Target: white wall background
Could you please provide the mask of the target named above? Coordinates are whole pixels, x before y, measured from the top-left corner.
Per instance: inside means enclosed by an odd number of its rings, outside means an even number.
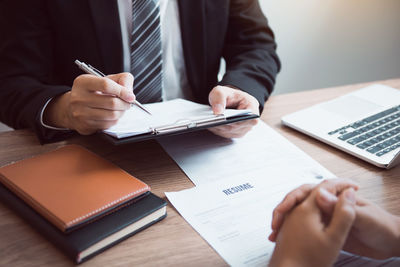
[[[278,46],[278,53],[282,62],[282,69],[276,84],[275,94],[362,82],[391,78],[400,78],[400,0],[259,0],[263,10],[269,22],[275,33]]]

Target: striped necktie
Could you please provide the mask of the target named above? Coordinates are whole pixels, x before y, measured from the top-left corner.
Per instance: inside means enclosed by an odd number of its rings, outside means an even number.
[[[160,15],[159,0],[132,0],[132,11],[133,27],[131,43],[131,71],[135,78],[134,85],[134,92],[138,101],[143,103],[158,102],[162,100],[162,55],[161,44],[160,21]]]

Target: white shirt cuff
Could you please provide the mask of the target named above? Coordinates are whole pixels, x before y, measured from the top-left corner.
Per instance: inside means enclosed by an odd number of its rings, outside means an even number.
[[[69,131],[72,129],[64,128],[55,127],[45,124],[43,120],[43,116],[45,109],[50,102],[53,98],[50,98],[44,105],[41,111],[40,116],[40,122],[42,126],[48,129],[62,131]]]

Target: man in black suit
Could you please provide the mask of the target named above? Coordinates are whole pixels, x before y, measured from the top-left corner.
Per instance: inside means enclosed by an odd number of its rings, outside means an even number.
[[[135,44],[127,49],[127,43],[132,43],[140,37],[126,37],[122,26],[126,20],[129,30],[132,23],[124,17],[123,0],[48,0],[22,1],[2,0],[0,5],[0,120],[15,129],[28,127],[32,128],[42,142],[59,140],[69,135],[72,129],[82,134],[90,134],[114,125],[135,98],[131,88],[135,80],[135,85],[141,82],[136,80],[140,75],[125,73],[132,70],[135,59],[131,59],[131,69],[126,67],[126,61]],[[272,91],[280,66],[273,35],[261,10],[257,0],[168,0],[176,5],[174,10],[167,12],[163,21],[166,26],[161,27],[161,36],[168,38],[168,25],[174,15],[177,22],[174,31],[179,33],[170,42],[181,41],[176,47],[181,47],[182,53],[169,58],[181,57],[180,65],[183,73],[178,79],[185,79],[191,99],[201,103],[210,103],[215,113],[221,113],[226,107],[261,111],[264,103]],[[255,123],[250,121],[212,129],[217,134],[227,137],[238,137],[246,133]],[[83,74],[73,63],[76,58],[89,63],[107,73],[116,73],[107,79]],[[158,0],[133,0],[134,9],[136,4],[139,15],[132,15],[133,19],[143,17],[157,18],[151,5],[149,16],[141,14],[145,2]],[[226,62],[226,72],[221,81],[216,80],[222,56]],[[162,70],[166,79],[171,72],[163,62]],[[139,22],[137,28],[143,27]]]

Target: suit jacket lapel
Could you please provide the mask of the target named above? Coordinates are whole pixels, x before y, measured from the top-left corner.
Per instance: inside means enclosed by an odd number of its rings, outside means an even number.
[[[189,82],[195,94],[196,98],[201,98],[204,93],[206,81],[206,55],[205,46],[206,42],[205,21],[205,9],[204,0],[179,0],[179,9],[183,48],[187,73]]]
[[[117,1],[111,0],[88,0],[90,6],[98,43],[98,46],[102,59],[103,66],[97,66],[106,74],[122,72],[123,68],[123,59],[122,40]]]

